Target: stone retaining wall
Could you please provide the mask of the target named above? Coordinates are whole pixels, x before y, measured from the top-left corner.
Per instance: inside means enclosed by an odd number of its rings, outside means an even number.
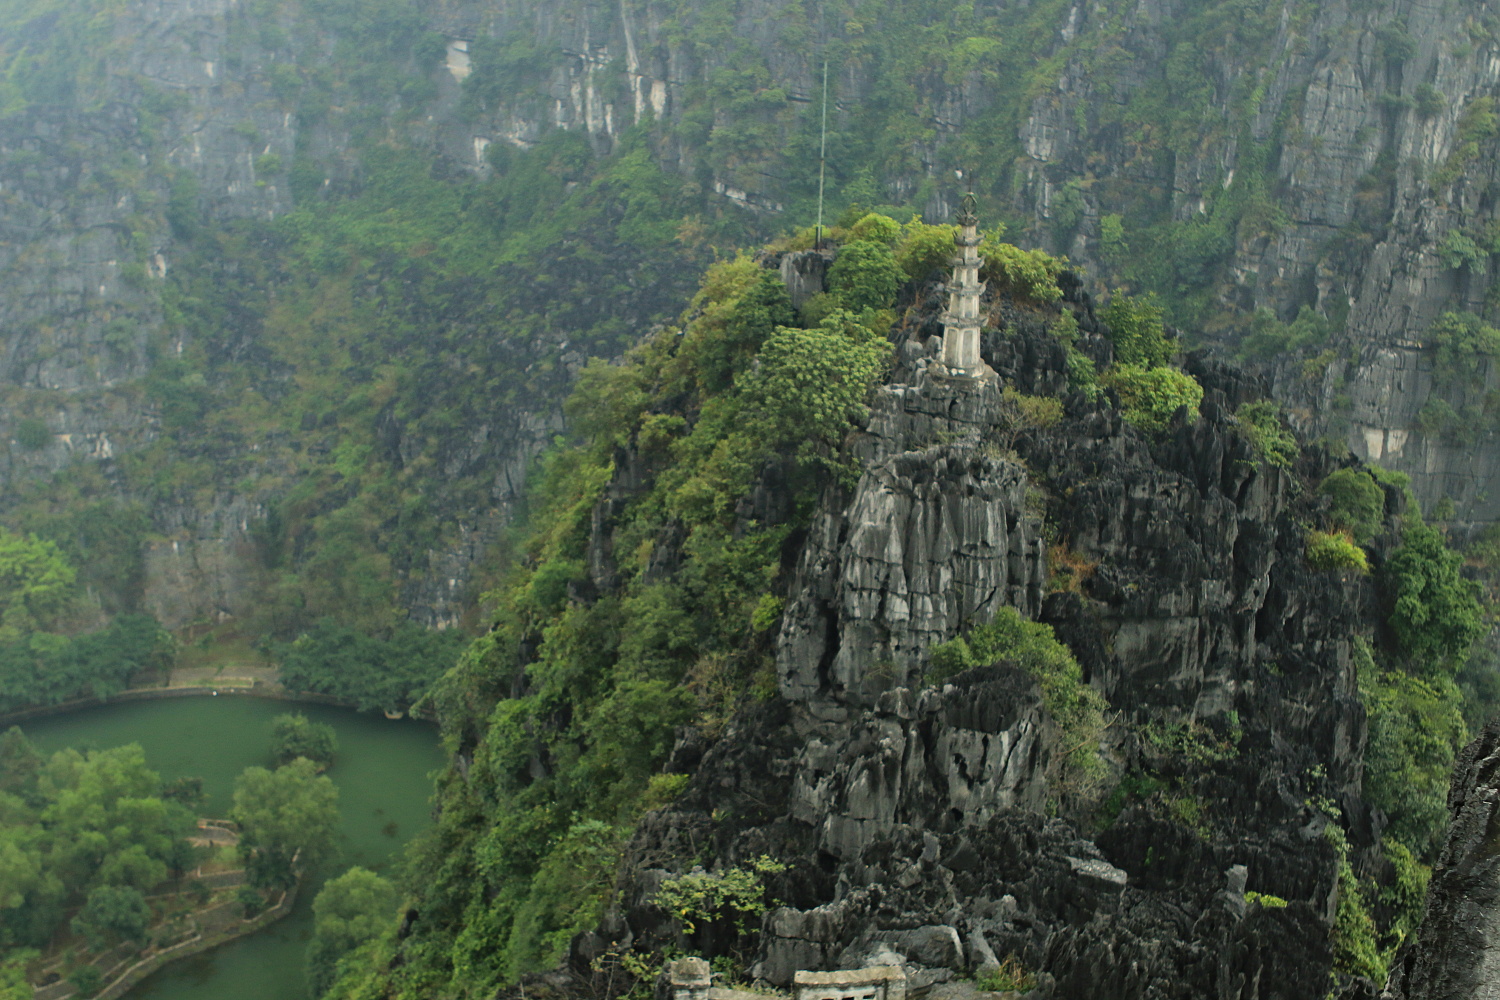
[[[288,915],[295,904],[297,891],[295,887],[285,893],[278,903],[250,919],[233,920],[231,911],[240,904],[233,902],[222,903],[194,915],[204,928],[196,935],[127,966],[122,961],[109,969],[105,976],[107,983],[96,995],[96,1000],[118,1000],[143,979],[173,961],[201,953],[240,937],[253,933]],[[71,982],[63,981],[35,989],[34,1000],[71,1000],[77,993]]]

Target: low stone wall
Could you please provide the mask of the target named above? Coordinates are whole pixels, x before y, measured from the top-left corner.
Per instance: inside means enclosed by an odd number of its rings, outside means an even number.
[[[118,1000],[139,982],[173,961],[201,953],[261,929],[289,914],[295,903],[297,891],[295,887],[285,893],[280,901],[249,920],[233,918],[231,911],[240,905],[234,902],[222,903],[194,915],[202,927],[198,934],[129,965],[118,963],[104,974],[108,984],[95,995],[98,1000]],[[77,992],[71,983],[64,981],[35,989],[34,1000],[71,1000]]]

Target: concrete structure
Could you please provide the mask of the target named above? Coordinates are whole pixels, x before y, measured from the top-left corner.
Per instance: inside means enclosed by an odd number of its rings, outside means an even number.
[[[797,971],[794,977],[794,1000],[905,1000],[907,980],[901,965],[881,965],[855,970],[824,972]]]
[[[707,1000],[711,986],[711,970],[708,962],[698,957],[688,957],[672,961],[668,968],[668,976],[673,1000]]]
[[[957,221],[960,230],[954,236],[958,248],[950,284],[948,309],[944,317],[944,335],[941,362],[956,373],[974,376],[982,374],[985,367],[980,354],[981,321],[980,316],[980,301],[984,286],[979,276],[981,261],[977,249],[980,241],[975,197],[970,193],[963,198]]]

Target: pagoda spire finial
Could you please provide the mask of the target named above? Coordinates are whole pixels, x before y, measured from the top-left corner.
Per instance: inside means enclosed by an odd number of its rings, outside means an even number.
[[[957,250],[950,284],[948,310],[944,317],[944,336],[941,360],[946,367],[959,373],[975,375],[985,367],[980,354],[981,323],[980,316],[980,299],[985,286],[979,277],[980,266],[977,202],[971,190],[963,198],[955,220],[960,227],[954,237]]]

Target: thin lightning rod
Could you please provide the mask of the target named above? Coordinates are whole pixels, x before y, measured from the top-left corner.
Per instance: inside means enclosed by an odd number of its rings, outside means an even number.
[[[825,172],[826,160],[826,135],[828,84],[828,62],[825,57],[823,69],[822,120],[821,124],[819,186],[817,222],[815,241],[815,249],[821,249],[821,235],[823,216]]]

